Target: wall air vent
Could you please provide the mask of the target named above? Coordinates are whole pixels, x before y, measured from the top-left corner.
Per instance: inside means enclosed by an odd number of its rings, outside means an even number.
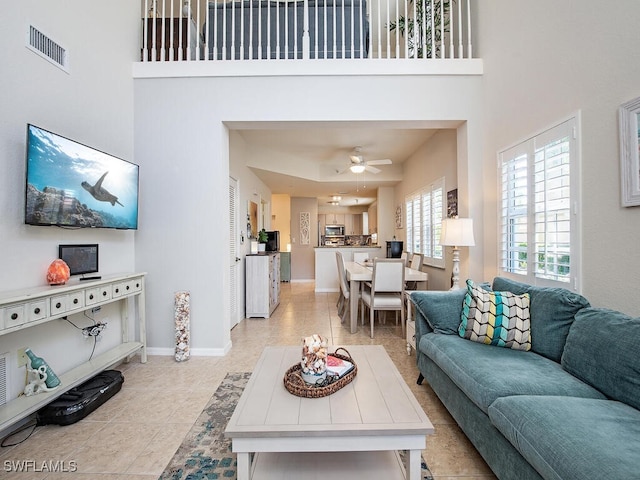
[[[7,401],[8,383],[8,369],[9,353],[0,354],[0,405],[4,405]]]
[[[27,48],[44,58],[68,73],[69,74],[68,65],[69,56],[67,50],[34,27],[30,24],[28,33]]]

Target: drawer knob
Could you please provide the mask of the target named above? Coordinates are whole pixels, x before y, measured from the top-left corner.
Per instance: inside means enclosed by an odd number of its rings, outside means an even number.
[[[130,287],[128,284],[126,287],[126,290],[129,290],[130,288]]]
[[[90,300],[93,300],[94,299],[94,295],[92,294],[90,294],[89,297]]]
[[[34,310],[35,315],[36,314],[39,314],[41,311],[42,310],[38,307],[37,306]]]
[[[107,291],[103,291],[102,293],[104,297],[105,296],[106,298],[107,294]]]
[[[57,310],[58,309],[61,308],[61,303],[59,302],[57,302],[55,306]]]
[[[115,291],[117,293],[119,293],[119,288],[116,288]]]
[[[78,304],[79,300],[76,298],[74,298],[73,302],[74,304]]]
[[[17,313],[13,313],[11,316],[12,321],[13,320],[16,320],[18,318],[18,314]]]

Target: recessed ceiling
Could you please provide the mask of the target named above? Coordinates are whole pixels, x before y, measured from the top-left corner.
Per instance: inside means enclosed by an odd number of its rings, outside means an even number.
[[[455,128],[457,122],[403,123],[377,122],[298,122],[294,123],[228,123],[229,128],[237,131],[245,143],[244,147],[246,164],[271,190],[273,194],[285,194],[298,197],[316,197],[320,207],[329,205],[335,195],[340,195],[339,206],[369,205],[377,199],[377,189],[382,186],[393,186],[402,181],[404,161],[415,153],[440,128]],[[379,173],[354,174],[348,169],[354,148],[360,146],[363,161],[390,159],[392,164],[376,165]]]

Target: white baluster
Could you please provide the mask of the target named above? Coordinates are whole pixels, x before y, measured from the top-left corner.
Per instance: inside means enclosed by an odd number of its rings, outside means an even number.
[[[310,37],[309,14],[309,7],[308,0],[304,0],[303,17],[303,42],[302,47],[303,59],[310,59]],[[316,14],[316,26],[315,30],[316,34],[316,46],[317,44],[317,11]]]
[[[435,0],[429,0],[429,6],[431,14],[429,20],[431,23],[431,27],[429,30],[431,33],[431,58],[436,58],[436,29],[435,14],[434,10],[435,6]]]
[[[470,0],[467,0],[467,37],[468,41],[467,56],[468,58],[472,58],[472,53],[471,32],[471,19],[470,4]]]
[[[463,43],[462,16],[462,1],[460,0],[458,2],[458,40],[459,38],[458,47],[458,53],[457,58],[463,58]]]
[[[377,14],[378,20],[378,58],[382,58],[382,34],[381,36],[382,31],[380,28],[380,16],[382,12],[381,13],[380,6],[380,0],[378,0],[378,16]],[[389,55],[388,52],[387,55]]]
[[[455,51],[454,48],[454,36],[455,24],[453,20],[453,6],[450,2],[449,11],[449,16],[450,34],[449,32],[450,47],[449,54],[450,58],[454,58]],[[444,23],[444,11],[443,13],[443,25]]]
[[[161,32],[161,61],[165,62],[166,42],[166,34],[165,36],[166,28],[166,16],[165,14],[166,10],[165,5],[165,0],[162,0],[162,8],[161,27],[162,25]]]
[[[322,6],[321,6],[323,18],[323,47],[322,45],[323,51],[323,59],[327,59],[329,54],[330,47],[329,43],[328,34],[329,27],[328,26],[329,19],[328,8],[325,2],[322,2]]]
[[[148,0],[144,0],[143,28],[143,49],[142,60],[145,62],[149,60],[149,9]],[[153,46],[151,50],[153,51]]]
[[[441,36],[440,41],[441,53],[440,57],[443,58],[445,57],[445,37],[444,33],[445,15],[444,17],[445,7],[444,0],[440,0],[441,11],[440,16],[440,24]]]
[[[262,49],[263,45],[262,40],[262,14],[263,16],[262,0],[259,0],[258,5],[258,59],[262,59]]]
[[[253,41],[254,43],[253,34],[253,24],[254,20],[253,13],[253,2],[252,0],[249,4],[249,45],[248,49],[249,55],[248,59],[253,59]]]

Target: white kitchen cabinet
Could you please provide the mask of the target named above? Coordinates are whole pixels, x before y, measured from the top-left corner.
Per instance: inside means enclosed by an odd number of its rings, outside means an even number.
[[[344,221],[345,229],[345,235],[353,235],[355,234],[353,226],[354,224],[353,219],[354,215],[350,214],[345,214],[345,223]]]
[[[246,284],[245,293],[245,314],[247,318],[256,317],[269,318],[272,313],[279,304],[280,282],[280,253],[276,252],[252,255],[247,255],[245,259],[245,276]]]
[[[319,231],[321,235],[324,235],[326,222],[326,214],[318,214],[318,217]]]
[[[362,235],[363,233],[362,222],[362,218],[363,218],[362,214],[354,214],[352,215],[353,219],[352,218],[353,226],[353,234],[356,235]]]
[[[326,225],[344,225],[345,223],[345,214],[335,213],[328,213],[325,215],[326,221]]]

